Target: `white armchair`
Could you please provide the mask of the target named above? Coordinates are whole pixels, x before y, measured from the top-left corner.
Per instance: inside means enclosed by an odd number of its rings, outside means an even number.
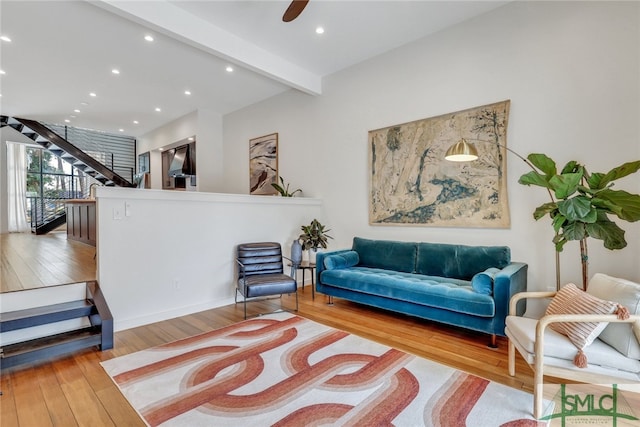
[[[595,384],[618,384],[618,388],[640,392],[640,284],[597,273],[591,280],[588,287],[588,293],[599,298],[619,303],[629,310],[630,316],[624,321],[614,314],[552,314],[536,319],[515,315],[518,300],[534,298],[552,298],[557,292],[525,292],[514,295],[510,302],[510,314],[507,318],[505,333],[509,339],[508,358],[508,369],[511,376],[515,376],[515,350],[517,350],[534,371],[534,401],[533,416],[539,419],[542,415],[544,375],[577,382]],[[577,349],[568,337],[551,329],[550,325],[560,322],[582,323],[587,322],[606,322],[608,326],[604,330],[584,351],[588,362],[584,369],[573,364]]]

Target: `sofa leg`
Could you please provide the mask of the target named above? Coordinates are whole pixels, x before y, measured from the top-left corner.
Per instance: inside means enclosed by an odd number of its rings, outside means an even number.
[[[496,349],[498,348],[497,343],[497,338],[496,334],[492,334],[490,338],[490,341],[488,345],[489,348]]]
[[[328,301],[327,305],[332,306],[334,305],[333,300],[333,296],[329,295],[328,298],[329,296],[329,303]]]

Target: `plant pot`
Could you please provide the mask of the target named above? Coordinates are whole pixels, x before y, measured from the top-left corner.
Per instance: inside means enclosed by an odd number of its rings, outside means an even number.
[[[310,249],[308,250],[309,254],[309,262],[314,264],[316,263],[317,249]]]

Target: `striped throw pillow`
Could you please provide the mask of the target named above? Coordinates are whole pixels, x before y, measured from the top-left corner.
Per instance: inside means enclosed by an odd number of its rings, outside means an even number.
[[[569,283],[559,290],[550,303],[544,315],[559,314],[613,314],[617,309],[617,303],[600,299],[585,292],[580,289],[573,283]],[[590,322],[568,323],[553,323],[549,326],[554,330],[567,336],[576,347],[581,350],[588,346],[597,338],[607,325],[607,322]]]

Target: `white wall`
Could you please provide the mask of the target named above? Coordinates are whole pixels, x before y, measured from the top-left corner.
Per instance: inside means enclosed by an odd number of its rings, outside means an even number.
[[[516,183],[520,175],[529,171],[525,164],[510,154],[508,158],[508,192],[511,214],[511,229],[501,229],[368,226],[368,173],[367,131],[503,100],[511,99],[507,146],[524,155],[534,152],[545,152],[561,165],[572,159],[583,163],[593,172],[604,172],[624,162],[640,158],[640,4],[633,2],[513,2],[499,9],[325,78],[322,96],[313,97],[293,90],[224,117],[225,192],[248,192],[248,139],[273,132],[279,132],[279,173],[296,188],[302,186],[306,195],[323,199],[329,225],[334,231],[333,248],[349,246],[353,236],[403,240],[482,244],[505,244],[512,248],[512,258],[530,264],[529,289],[555,288],[553,234],[548,218],[537,222],[531,217],[535,207],[547,201],[548,196],[542,188],[527,188]],[[617,222],[626,232],[628,247],[621,251],[606,251],[599,240],[589,240],[591,274],[599,271],[640,281],[640,223]],[[578,243],[570,242],[561,255],[562,281],[581,281]],[[615,186],[636,193],[640,192],[640,173],[619,181]]]
[[[235,284],[235,247],[242,242],[276,241],[282,244],[284,253],[288,255],[291,242],[300,234],[300,225],[309,223],[313,218],[325,219],[322,204],[319,199],[220,194],[208,193],[99,187],[97,191],[97,220],[98,224],[97,251],[98,280],[114,317],[114,329],[120,330],[233,303]]]
[[[196,146],[197,154],[196,161],[197,185],[198,191],[211,192],[218,192],[223,191],[224,186],[223,179],[223,161],[224,157],[223,146],[223,135],[222,116],[212,111],[200,109],[198,112],[198,120],[196,136]]]

